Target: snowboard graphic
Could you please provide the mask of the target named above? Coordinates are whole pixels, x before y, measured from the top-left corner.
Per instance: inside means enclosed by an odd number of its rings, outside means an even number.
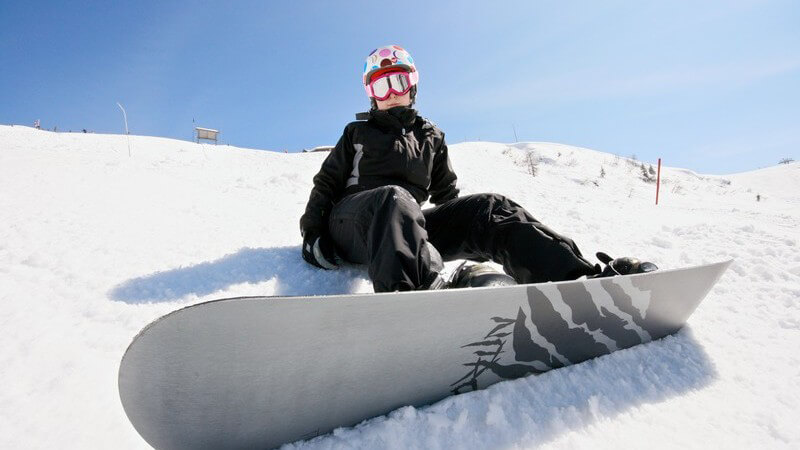
[[[267,448],[324,434],[407,405],[422,406],[454,394],[484,388],[494,383],[565,366],[676,333],[733,261],[695,267],[599,279],[484,288],[310,297],[267,297],[223,299],[186,307],[154,321],[137,335],[123,357],[119,372],[119,392],[125,412],[141,436],[156,449],[197,448]]]

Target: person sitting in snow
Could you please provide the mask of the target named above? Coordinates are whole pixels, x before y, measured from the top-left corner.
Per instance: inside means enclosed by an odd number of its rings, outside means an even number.
[[[531,283],[650,271],[656,269],[655,265],[630,258],[612,259],[598,252],[605,269],[586,260],[573,241],[542,224],[520,205],[501,195],[491,193],[460,196],[443,132],[412,108],[416,98],[419,73],[411,55],[399,45],[388,45],[371,51],[364,66],[363,84],[371,103],[370,112],[357,114],[357,121],[349,123],[313,180],[314,186],[300,224],[303,239],[302,256],[309,264],[325,269],[336,269],[342,259],[352,263],[366,265],[376,293],[476,285],[481,276],[491,284]],[[444,262],[458,259],[501,263],[507,275],[493,274],[483,265],[461,266],[451,281],[447,282],[440,275]],[[421,206],[427,199],[435,206],[423,210]]]

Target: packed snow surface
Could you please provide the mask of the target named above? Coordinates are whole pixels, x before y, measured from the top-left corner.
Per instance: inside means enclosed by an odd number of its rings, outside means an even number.
[[[425,408],[408,407],[291,447],[330,448],[601,448],[654,447],[727,448],[800,447],[800,227],[800,166],[796,162],[723,177],[663,166],[659,206],[654,205],[655,183],[648,181],[651,163],[554,143],[503,144],[482,142],[451,145],[450,152],[463,194],[494,191],[511,197],[544,223],[575,240],[587,256],[597,251],[642,257],[668,269],[732,259],[736,260],[679,334],[546,374],[496,384],[485,390],[452,397]],[[215,298],[249,295],[282,295],[372,292],[365,270],[354,267],[328,272],[315,269],[301,260],[298,221],[310,192],[311,180],[327,153],[287,154],[140,136],[126,136],[56,133],[17,126],[0,127],[0,448],[148,448],[126,418],[117,393],[117,367],[130,340],[149,322],[180,307]]]

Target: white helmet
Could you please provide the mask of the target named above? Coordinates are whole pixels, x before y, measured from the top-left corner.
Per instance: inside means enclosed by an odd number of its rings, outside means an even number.
[[[416,86],[419,79],[419,75],[411,55],[404,49],[397,45],[387,45],[376,49],[371,52],[366,59],[363,71],[363,82],[366,86],[374,74],[394,69],[400,68],[408,72],[411,85]]]

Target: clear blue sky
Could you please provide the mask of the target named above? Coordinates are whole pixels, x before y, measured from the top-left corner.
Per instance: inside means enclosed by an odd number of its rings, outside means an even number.
[[[261,1],[190,2],[154,1],[113,2],[1,1],[0,6],[0,123],[30,125],[39,118],[43,127],[113,133],[124,132],[118,100],[126,107],[131,133],[191,139],[193,124],[221,129],[223,142],[244,147],[294,151],[335,142],[354,113],[369,108],[360,80],[364,57],[376,46],[397,42],[411,52],[421,72],[417,109],[441,126],[450,143],[480,140],[514,142],[514,127],[519,141],[549,141],[581,146],[652,161],[661,156],[665,164],[710,173],[730,173],[773,165],[785,157],[800,159],[800,11],[799,1],[518,1],[293,2]]]

